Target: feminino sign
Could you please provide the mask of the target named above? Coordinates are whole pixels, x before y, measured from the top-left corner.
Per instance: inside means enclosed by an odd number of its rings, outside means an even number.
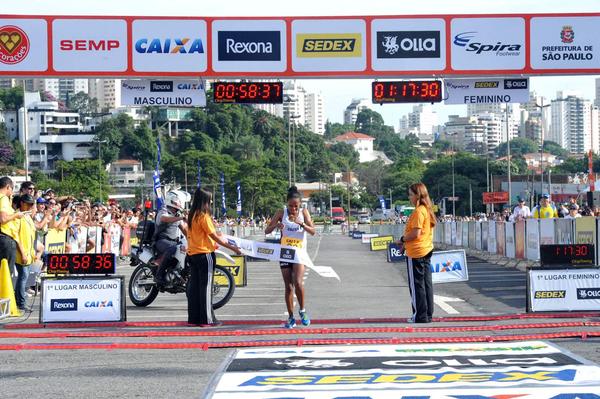
[[[206,95],[204,86],[202,82],[197,80],[174,80],[162,81],[140,80],[124,80],[121,84],[121,105],[145,107],[143,106],[167,106],[188,107],[195,106],[202,107],[206,106]]]
[[[479,79],[447,79],[445,82],[446,104],[480,104],[503,103],[526,103],[529,99],[529,78],[481,78]]]

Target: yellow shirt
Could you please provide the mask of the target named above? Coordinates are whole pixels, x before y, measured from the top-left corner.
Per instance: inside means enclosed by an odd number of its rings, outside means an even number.
[[[0,232],[12,238],[16,241],[18,240],[19,228],[19,219],[14,219],[6,223],[0,225]],[[0,199],[0,212],[4,212],[8,215],[13,215],[15,212],[11,205],[11,200],[6,196],[2,196]]]
[[[187,251],[188,255],[211,253],[215,251],[216,247],[216,242],[208,235],[216,232],[211,216],[207,213],[200,213],[195,216],[192,222],[192,225],[188,227],[188,249]]]
[[[549,218],[557,218],[558,216],[557,210],[555,206],[551,205],[550,205],[546,207],[542,207],[538,205],[534,208],[533,217],[536,218],[542,219]]]
[[[21,256],[20,251],[17,251],[16,256],[16,264],[23,265],[27,265],[32,263],[35,256],[35,237],[36,231],[35,226],[33,221],[29,215],[25,215],[19,222],[19,242],[23,248],[25,254],[28,254],[28,261],[24,261]]]
[[[429,213],[424,205],[420,205],[413,211],[408,220],[404,234],[405,236],[414,229],[421,229],[421,235],[416,240],[406,241],[405,244],[406,255],[411,258],[419,258],[423,257],[433,250],[433,230],[431,226],[431,222]]]

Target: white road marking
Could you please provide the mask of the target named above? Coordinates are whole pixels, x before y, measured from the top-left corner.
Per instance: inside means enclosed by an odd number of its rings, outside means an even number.
[[[462,299],[458,298],[441,296],[439,295],[434,295],[434,303],[437,305],[448,314],[459,314],[460,312],[450,305],[447,304],[447,302],[464,302]]]

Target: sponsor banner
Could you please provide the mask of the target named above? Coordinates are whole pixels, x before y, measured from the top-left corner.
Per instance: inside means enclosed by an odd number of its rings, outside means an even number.
[[[0,18],[0,71],[46,71],[48,68],[48,43],[47,22],[43,19],[20,19]]]
[[[451,22],[451,49],[452,69],[467,71],[498,69],[507,70],[519,70],[525,68],[525,18],[453,18]]]
[[[408,71],[419,70],[428,71],[435,70],[440,71],[446,69],[446,43],[445,22],[442,18],[430,19],[374,19],[371,23],[371,44],[372,52],[371,57],[373,71]]]
[[[468,272],[466,255],[464,250],[454,250],[450,251],[442,251],[434,252],[431,258],[431,264],[432,280],[434,284],[439,283],[446,283],[453,282],[468,281]]]
[[[212,70],[219,72],[236,72],[240,71],[269,72],[284,72],[287,67],[286,28],[285,20],[217,20],[212,23]]]
[[[364,71],[366,67],[366,21],[362,19],[313,19],[307,20],[297,19],[292,21],[292,69],[296,72],[327,71]]]
[[[482,249],[482,224],[476,221],[475,226],[475,247],[478,251]]]
[[[525,221],[520,221],[514,223],[515,231],[515,257],[518,259],[525,259],[525,243],[526,239],[525,232]]]
[[[457,245],[456,240],[457,242],[457,224],[456,222],[452,222],[450,225],[451,235],[451,245]]]
[[[42,278],[40,323],[53,322],[80,322],[103,321],[125,321],[125,313],[124,278],[120,276],[110,276],[112,277]]]
[[[509,203],[508,192],[484,192],[482,193],[483,197],[483,203],[486,204]]]
[[[554,221],[555,235],[555,240],[554,244],[573,244],[574,242],[573,238],[574,234],[574,225],[573,220],[567,219],[551,219]]]
[[[540,221],[552,221],[552,219],[526,219],[526,230],[527,240],[526,255],[527,259],[535,261],[540,259]],[[551,230],[553,231],[553,227]]]
[[[488,251],[488,244],[489,226],[489,222],[485,221],[486,222],[482,222],[481,233],[482,248],[480,248],[484,251]]]
[[[196,19],[192,20],[161,19],[156,20],[135,19],[132,23],[132,54],[133,70],[137,72],[204,72],[207,68],[207,25],[205,21]]]
[[[452,222],[446,222],[448,223],[444,223],[444,243],[450,245],[452,244],[452,232],[451,228]]]
[[[490,221],[488,227],[488,247],[487,251],[490,253],[496,253],[497,251],[496,236],[496,222],[494,221]]]
[[[371,240],[371,238],[379,237],[379,234],[373,233],[363,233],[361,236],[361,243],[364,244],[370,244]]]
[[[470,222],[467,222],[468,236],[468,247],[472,249],[475,249],[475,226],[476,222],[472,221],[468,221]]]
[[[50,253],[55,254],[60,254],[65,253],[66,231],[67,230],[49,229],[45,237],[45,250]]]
[[[477,79],[445,79],[445,104],[481,104],[504,103],[526,103],[529,99],[529,78],[481,78]],[[484,200],[492,201],[487,203],[502,203],[502,192],[496,193],[484,193]]]
[[[600,24],[600,17],[535,17],[531,19],[531,34],[530,43],[531,65],[533,69],[591,69],[600,67],[600,38],[597,33],[597,28]]]
[[[554,222],[569,222],[569,220],[560,219],[554,220],[556,219],[539,219],[540,233],[539,240],[541,245],[546,245],[555,244],[555,229]]]
[[[513,222],[505,222],[505,250],[505,256],[511,258],[515,258],[516,251],[515,240],[515,230]]]
[[[80,19],[55,19],[52,23],[53,61],[53,68],[57,71],[65,72],[78,71],[123,72],[127,70],[128,45],[127,34],[127,22],[122,19],[104,19],[100,20]]]
[[[505,256],[505,251],[506,235],[505,226],[504,226],[506,222],[496,222],[496,244],[497,252],[496,252],[498,255]]]
[[[575,219],[575,244],[595,244],[596,228],[596,222],[595,217],[589,216]]]
[[[394,242],[394,237],[390,235],[386,236],[372,237],[370,239],[370,247],[371,251],[376,251],[387,250],[389,244]],[[364,239],[364,234],[363,237]]]
[[[468,222],[463,222],[462,225],[462,245],[464,246],[468,246],[469,238],[468,231],[469,233]]]
[[[198,80],[123,80],[121,83],[121,105],[125,105],[141,107],[150,106],[163,106],[188,107],[195,106],[202,107],[206,106],[206,96],[204,84]]]
[[[95,227],[89,227],[88,230],[88,238],[87,236],[89,250],[86,252],[91,253],[99,253],[103,252],[102,247],[102,239],[103,231],[102,227],[97,226]]]
[[[396,262],[400,262],[406,260],[402,246],[399,245],[394,243],[390,243],[388,246],[388,250],[387,252],[388,258],[388,262],[394,263]]]
[[[216,264],[225,268],[228,269],[234,278],[236,288],[237,287],[243,287],[247,286],[247,275],[246,258],[245,256],[231,255],[230,257],[234,260],[235,264],[232,265],[227,259],[220,256],[217,256]],[[215,283],[219,285],[224,286],[228,283],[224,281],[219,281],[218,275],[215,279]],[[222,277],[223,279],[226,277]]]
[[[365,232],[361,231],[352,231],[351,233],[351,237],[354,239],[361,239],[363,234],[365,234]]]
[[[544,270],[534,269],[529,270],[528,287],[530,310],[534,312],[541,311],[593,311],[600,310],[600,269],[594,268],[584,269]]]
[[[456,246],[462,246],[462,226],[463,222],[461,221],[457,222],[455,222],[456,226],[455,243]]]

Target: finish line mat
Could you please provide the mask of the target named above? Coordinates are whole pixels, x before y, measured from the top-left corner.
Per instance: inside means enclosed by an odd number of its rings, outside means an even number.
[[[487,398],[552,399],[600,399],[600,367],[550,343],[539,341],[504,343],[470,343],[414,345],[332,346],[242,349],[233,353],[214,377],[203,397],[221,399],[380,399],[386,398],[405,399],[483,399]]]

